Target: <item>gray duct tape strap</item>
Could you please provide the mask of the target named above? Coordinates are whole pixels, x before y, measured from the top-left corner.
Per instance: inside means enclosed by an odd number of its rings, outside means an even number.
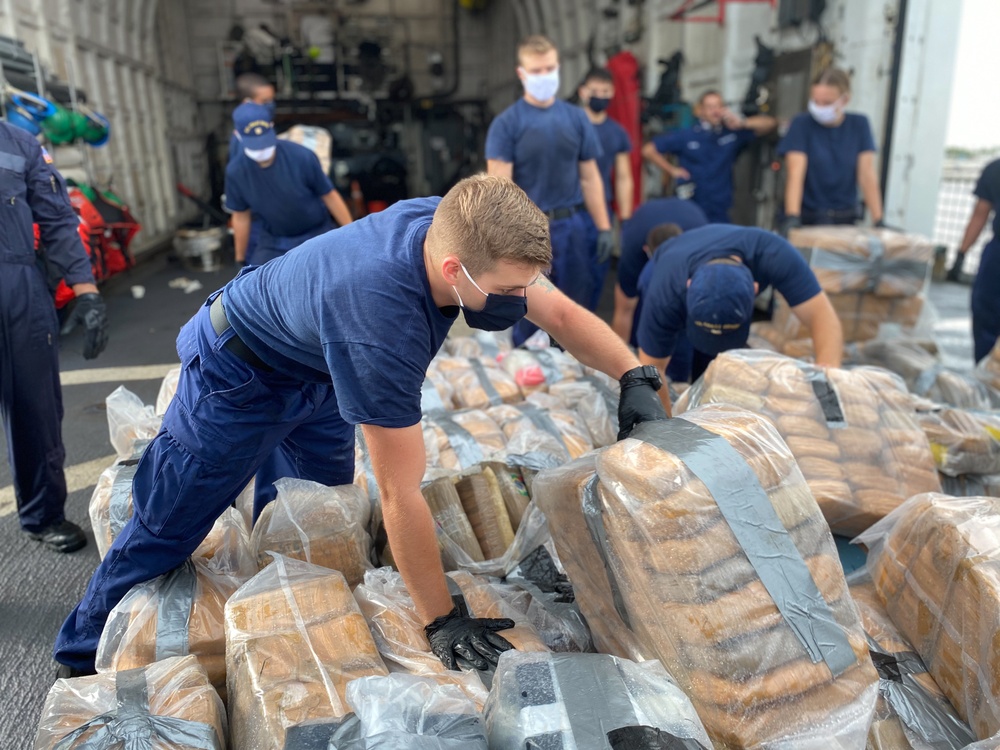
[[[549,452],[539,451],[530,451],[522,454],[508,454],[505,459],[505,463],[510,467],[521,468],[537,471],[541,471],[545,469],[557,468],[565,462]]]
[[[678,419],[641,423],[629,435],[678,457],[706,485],[737,540],[786,623],[794,633],[813,662],[825,661],[835,678],[856,663],[856,657],[846,636],[817,587],[801,555],[776,513],[768,496],[761,487],[757,477],[746,462],[726,440],[686,420]]]
[[[432,413],[445,410],[445,406],[437,389],[433,383],[429,378],[425,378],[421,390],[421,410],[425,413]]]
[[[551,418],[549,414],[530,403],[526,402],[515,405],[517,409],[523,413],[539,429],[548,433],[559,440],[560,444],[568,450],[562,434],[559,429]]]
[[[551,350],[543,349],[533,352],[541,368],[546,381],[550,385],[563,379],[562,373]]]
[[[838,395],[823,370],[818,370],[809,375],[810,384],[821,408],[828,427],[833,429],[844,428],[847,424]]]
[[[473,358],[469,358],[468,360],[479,381],[481,386],[485,392],[491,406],[496,406],[502,404],[502,398],[490,380],[485,368],[480,360]]]
[[[225,750],[215,728],[209,724],[171,717],[150,715],[144,668],[119,671],[116,675],[117,708],[91,720],[66,735],[54,746],[54,750],[149,750],[165,746],[180,746],[208,750]],[[91,729],[96,729],[82,742],[76,741]]]
[[[916,395],[924,397],[928,394],[935,385],[940,374],[945,371],[945,366],[938,364],[930,367],[922,371],[914,381],[913,390]]]
[[[121,467],[116,475],[112,485],[109,503],[109,520],[112,537],[117,537],[128,521],[132,510],[131,501],[132,482],[137,470],[137,461],[133,462],[130,460]]]
[[[613,658],[607,655],[585,654],[553,654],[550,658],[557,684],[572,690],[572,700],[567,702],[567,711],[574,741],[578,748],[600,748],[607,744],[607,724],[619,727],[639,724],[633,705],[624,688],[623,679]]]
[[[616,415],[619,403],[619,397],[603,382],[599,379],[593,376],[585,376],[579,381],[591,384],[598,392],[605,403],[610,414]]]
[[[197,587],[197,576],[194,564],[190,558],[180,566],[166,575],[158,593],[155,657],[157,661],[174,656],[183,656],[189,653],[189,632],[190,618]]]
[[[378,499],[378,486],[374,474],[370,456],[367,447],[363,432],[360,425],[356,425],[355,432],[356,439],[361,447],[361,451],[367,487],[367,492],[369,501],[375,503]]]
[[[433,415],[432,419],[447,435],[452,448],[457,456],[462,469],[467,469],[478,463],[482,462],[485,458],[482,449],[473,436],[446,413]]]
[[[492,333],[484,331],[476,331],[473,336],[479,345],[482,351],[484,356],[488,357],[495,360],[500,356],[500,350],[495,337]]]
[[[608,548],[607,534],[603,518],[603,509],[600,499],[597,495],[597,486],[598,478],[596,474],[587,484],[584,489],[581,505],[587,527],[606,572],[615,608],[624,623],[631,629],[631,623],[629,614],[623,599],[618,581],[610,565],[607,552]]]

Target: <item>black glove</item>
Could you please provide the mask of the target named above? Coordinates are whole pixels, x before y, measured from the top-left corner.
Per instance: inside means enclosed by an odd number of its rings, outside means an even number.
[[[597,238],[596,253],[597,262],[601,264],[609,260],[612,254],[614,246],[614,238],[612,230],[604,230],[598,232]]]
[[[76,298],[75,306],[67,322],[61,332],[66,335],[78,325],[83,325],[85,329],[85,340],[83,353],[84,359],[94,359],[105,349],[108,339],[108,323],[105,304],[100,294],[91,292],[80,295]]]
[[[636,425],[642,422],[668,419],[666,412],[657,392],[662,385],[661,380],[653,367],[647,367],[631,369],[620,378],[621,392],[618,412],[619,426],[618,440],[626,439]],[[653,373],[648,376],[646,372]]]
[[[424,628],[433,652],[449,670],[458,670],[460,659],[478,670],[486,670],[497,663],[500,653],[513,649],[512,644],[495,632],[512,628],[516,625],[513,620],[505,618],[496,619],[463,617],[457,607],[446,615],[437,618]]]
[[[947,271],[946,280],[953,282],[960,282],[965,256],[963,253],[958,253],[955,258],[952,265]]]
[[[801,217],[799,216],[785,216],[779,226],[779,233],[783,238],[787,239],[790,231],[793,229],[798,228],[802,226]]]

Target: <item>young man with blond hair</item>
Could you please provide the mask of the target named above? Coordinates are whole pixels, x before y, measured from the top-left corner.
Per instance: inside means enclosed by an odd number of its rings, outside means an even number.
[[[488,131],[485,150],[489,174],[513,179],[548,218],[553,256],[550,279],[555,286],[577,303],[586,306],[591,305],[595,282],[592,267],[608,259],[614,244],[603,184],[596,160],[603,153],[596,132],[583,110],[557,98],[559,86],[559,57],[555,45],[544,36],[534,35],[526,38],[519,46],[517,74],[524,88],[524,96],[493,119]],[[519,344],[535,330],[530,324],[515,326],[514,341]]]
[[[659,383],[604,323],[557,291],[541,274],[551,261],[548,222],[539,209],[509,180],[481,175],[462,180],[443,198],[415,198],[309,241],[295,251],[263,266],[247,269],[213,296],[180,332],[177,346],[183,367],[177,393],[164,417],[163,428],[139,461],[133,483],[134,513],[95,572],[83,599],[64,624],[56,645],[56,660],[80,673],[93,670],[96,647],[110,610],[134,585],[174,569],[190,555],[250,479],[277,452],[298,477],[333,486],[353,482],[355,426],[362,428],[380,495],[385,526],[396,563],[425,623],[434,652],[451,668],[459,657],[482,669],[509,645],[494,633],[514,623],[466,618],[454,610],[442,569],[432,517],[419,489],[427,464],[421,426],[421,388],[427,368],[461,309],[470,326],[486,330],[504,330],[525,317],[549,332],[584,363],[622,381],[619,423],[625,435],[637,422],[666,417],[655,392]]]

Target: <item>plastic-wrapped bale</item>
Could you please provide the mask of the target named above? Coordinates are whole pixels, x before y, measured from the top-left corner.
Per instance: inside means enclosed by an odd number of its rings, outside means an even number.
[[[918,413],[918,420],[930,444],[937,468],[941,473],[954,477],[965,474],[1000,474],[1000,415],[956,409],[941,409],[936,411]]]
[[[748,339],[748,349],[760,349],[779,353],[795,358],[813,358],[815,353],[812,338],[791,339],[771,322],[756,322],[751,324],[751,335]]]
[[[437,356],[431,365],[449,382],[453,390],[454,403],[457,408],[469,408],[480,409],[503,403],[516,402],[522,398],[521,392],[513,378],[493,361],[473,357],[469,358],[449,357]]]
[[[444,340],[443,348],[448,355],[465,358],[474,357],[497,361],[503,353],[512,350],[512,339],[510,331],[497,332],[475,331],[469,336],[449,336]]]
[[[508,604],[487,580],[464,571],[454,571],[447,574],[450,580],[458,587],[458,591],[453,589],[453,595],[460,593],[471,616],[478,618],[511,618],[515,623],[515,627],[498,633],[510,642],[514,648],[523,651],[547,651],[547,648],[537,632],[523,615]]]
[[[959,497],[975,497],[979,496],[1000,498],[1000,474],[984,475],[976,475],[972,474],[953,477],[942,474],[941,479],[944,494]]]
[[[436,468],[452,472],[469,469],[484,461],[500,456],[505,452],[507,440],[501,428],[487,412],[475,409],[471,410],[424,415],[422,426],[429,470]]]
[[[868,569],[887,612],[924,661],[932,676],[979,739],[985,739],[1000,731],[1000,545],[1000,499],[983,497],[957,498],[929,492],[912,498],[857,539],[869,548]]]
[[[507,652],[500,657],[486,711],[486,718],[491,748],[544,748],[554,750],[585,748],[589,750],[680,748],[687,750],[708,750],[712,744],[691,702],[657,660],[637,663],[603,654],[543,654]]]
[[[466,515],[479,543],[484,556],[488,559],[498,557],[504,554],[514,539],[514,534],[496,475],[490,467],[482,467],[478,470],[468,473],[456,479],[455,487]]]
[[[516,349],[504,354],[500,361],[500,366],[511,375],[524,394],[546,389],[557,383],[567,380],[573,380],[583,377],[583,369],[579,362],[567,353],[555,348],[547,348],[538,350]]]
[[[481,561],[485,559],[482,549],[463,507],[461,498],[455,486],[454,477],[446,476],[434,480],[424,485],[421,491],[438,529],[470,559],[476,561]]]
[[[204,670],[193,656],[164,659],[144,668],[55,681],[46,698],[33,750],[117,750],[130,744],[128,738],[148,737],[139,744],[147,750],[224,750],[227,746],[227,726],[225,709]]]
[[[576,413],[565,409],[542,409],[534,403],[526,402],[521,404],[492,407],[487,413],[500,425],[507,440],[507,460],[510,464],[536,469],[560,465],[592,449],[593,445],[582,418]]]
[[[922,296],[892,298],[877,296],[867,293],[848,293],[844,294],[828,293],[828,297],[835,312],[841,323],[844,341],[848,343],[865,342],[875,339],[879,335],[882,323],[893,323],[905,330],[912,330],[918,325],[924,304]],[[772,318],[773,334],[765,337],[772,343],[780,343],[782,348],[791,342],[809,340],[810,330],[801,322],[781,295],[777,293]]]
[[[568,653],[585,653],[594,651],[589,628],[577,604],[569,596],[555,591],[545,592],[532,583],[524,580],[509,580],[492,584],[495,591],[514,609],[523,615],[536,631],[546,647],[555,652]]]
[[[155,407],[155,414],[162,417],[165,413],[169,405],[176,393],[182,368],[178,365],[167,372],[161,384],[157,397]]]
[[[455,686],[438,683],[432,679],[406,674],[391,674],[385,677],[363,677],[352,682],[347,688],[347,699],[358,717],[365,750],[412,750],[419,747],[428,750],[488,750],[485,724],[477,706]]]
[[[329,487],[302,479],[283,478],[276,481],[277,497],[265,507],[253,529],[252,544],[259,570],[270,564],[272,552],[341,572],[352,587],[360,583],[366,570],[372,568],[372,541],[367,529],[371,514],[370,504],[359,487],[352,485]]]
[[[152,406],[144,404],[140,398],[123,386],[119,386],[105,399],[110,441],[120,459],[126,459],[134,454],[136,450],[135,443],[152,440],[160,430],[162,418],[156,415]]]
[[[423,413],[432,413],[440,411],[446,411],[454,409],[454,390],[447,378],[439,372],[436,366],[436,360],[434,360],[426,372],[424,382],[421,389],[421,409]]]
[[[383,567],[366,573],[364,582],[355,589],[354,596],[369,625],[377,647],[384,660],[394,670],[401,670],[410,674],[428,677],[443,685],[458,686],[481,710],[487,697],[487,691],[476,671],[449,671],[431,650],[424,631],[424,623],[418,614],[414,603],[399,573],[391,568]]]
[[[483,463],[483,467],[491,469],[496,478],[512,529],[517,532],[531,499],[520,468],[496,461]]]
[[[790,451],[771,424],[759,415],[722,406],[698,409],[681,419],[640,424],[629,438],[560,469],[542,472],[534,486],[584,614],[597,637],[597,630],[624,628],[647,658],[658,658],[692,701],[716,746],[745,748],[817,746],[820,740],[844,747],[862,746],[877,696],[877,678],[830,532]],[[617,622],[598,621],[609,612],[618,612]],[[597,591],[589,587],[600,574],[606,579]],[[578,518],[571,526],[562,520],[575,514]]]
[[[860,533],[909,497],[922,492],[941,490],[929,444],[916,419],[912,400],[900,378],[878,368],[824,369],[779,355],[758,351],[733,351],[722,354],[711,363],[702,379],[675,405],[675,415],[700,404],[725,403],[752,411],[770,419],[790,448],[833,532],[848,535]]]
[[[296,124],[286,130],[277,138],[301,145],[314,153],[319,161],[323,174],[331,174],[331,154],[333,142],[333,138],[329,130],[320,126]]]
[[[298,725],[338,725],[350,711],[345,702],[345,686],[356,677],[388,674],[366,624],[342,573],[277,555],[274,562],[241,587],[226,604],[227,675],[233,750],[284,750],[288,733]]]
[[[957,714],[929,673],[920,658],[891,621],[868,574],[862,569],[849,578],[850,593],[858,609],[862,624],[868,638],[871,655],[879,675],[880,692],[866,750],[960,750],[976,739],[967,725]]]
[[[576,411],[581,417],[596,447],[602,447],[616,443],[619,426],[617,416],[619,397],[617,383],[612,389],[604,380],[588,376],[572,381],[562,381],[549,387],[549,394],[562,402],[563,408]]]

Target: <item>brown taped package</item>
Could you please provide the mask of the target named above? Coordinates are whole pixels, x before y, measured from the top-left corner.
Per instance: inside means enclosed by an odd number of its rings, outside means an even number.
[[[587,427],[578,413],[562,408],[550,408],[551,400],[545,407],[534,401],[525,405],[503,405],[490,408],[487,413],[502,429],[507,439],[507,451],[508,455],[542,454],[550,457],[558,463],[563,463],[592,449],[593,445]],[[531,408],[542,414],[549,427],[538,426],[529,415]],[[533,394],[533,398],[546,394]]]
[[[499,462],[488,462],[483,466],[490,468],[496,477],[513,532],[517,531],[531,498],[526,486],[521,470]]]
[[[477,618],[509,618],[515,622],[515,627],[508,629],[497,633],[508,640],[514,648],[523,651],[545,651],[549,650],[526,617],[509,605],[488,581],[465,571],[455,571],[447,574],[459,588],[471,615]]]
[[[422,424],[429,471],[434,468],[453,472],[471,468],[482,461],[501,455],[506,447],[507,440],[500,427],[486,411],[472,409],[443,414],[425,415]],[[472,439],[472,443],[467,451],[458,443]],[[458,436],[449,434],[449,430],[458,431]],[[475,455],[468,456],[469,451]]]
[[[938,685],[981,740],[1000,732],[1000,500],[985,497],[955,498],[930,492],[912,498],[857,540],[869,547],[868,567],[880,598],[893,621],[921,657]]]
[[[423,486],[421,491],[435,521],[442,531],[474,561],[481,561],[485,560],[481,547],[462,505],[453,477],[448,476],[438,478]]]
[[[487,560],[502,556],[513,541],[514,535],[497,479],[492,469],[485,467],[478,471],[462,476],[456,480],[455,486],[464,510],[479,543],[480,548]]]
[[[936,411],[918,413],[918,420],[928,439],[939,471],[953,477],[968,474],[1000,474],[1000,416],[983,412],[978,413],[957,409],[941,409]]]
[[[814,663],[774,603],[730,529],[710,491],[677,456],[631,438],[564,467],[543,472],[535,479],[535,496],[548,517],[554,540],[598,646],[630,658],[659,658],[694,703],[717,747],[755,747],[808,738],[821,729],[826,739],[835,734],[845,748],[864,736],[874,704],[877,680],[829,531],[790,452],[769,422],[751,413],[713,405],[688,414],[684,418],[724,438],[753,472],[790,537],[849,647],[847,669],[835,678],[825,662]],[[596,544],[581,509],[584,502],[602,515],[607,542]],[[617,583],[623,615],[615,611],[611,580]],[[599,548],[604,548],[608,569],[602,563]]]
[[[466,408],[481,409],[493,405],[498,401],[508,403],[519,401],[522,397],[520,389],[512,376],[498,366],[493,360],[485,359],[437,356],[431,366],[448,381],[453,390],[453,400],[457,408]]]
[[[161,717],[175,723],[150,721],[151,737],[140,744],[150,750],[202,750],[206,747],[221,750],[227,746],[226,714],[222,702],[212,686],[204,670],[193,656],[168,658],[136,671],[57,680],[46,697],[33,750],[73,750],[77,748],[122,748],[123,737],[135,737],[136,717],[129,711],[134,708],[140,716]],[[145,687],[145,706],[141,695],[122,693],[132,678],[139,694]],[[185,740],[189,737],[199,737],[197,745]]]
[[[356,677],[388,674],[365,621],[342,574],[304,562],[277,556],[274,562],[241,587],[226,604],[227,665],[230,713],[234,749],[283,750],[287,728],[311,721],[336,721],[350,712],[345,700],[346,685]]]
[[[929,443],[916,420],[913,402],[901,380],[887,371],[865,367],[849,370],[820,368],[770,352],[741,350],[723,353],[710,364],[703,379],[675,404],[675,414],[682,414],[686,409],[703,404],[724,403],[751,410],[771,420],[788,443],[833,532],[850,536],[860,533],[912,495],[941,489]],[[844,420],[829,421],[815,390],[814,381],[822,388],[828,383],[834,395],[827,407],[835,407]]]

